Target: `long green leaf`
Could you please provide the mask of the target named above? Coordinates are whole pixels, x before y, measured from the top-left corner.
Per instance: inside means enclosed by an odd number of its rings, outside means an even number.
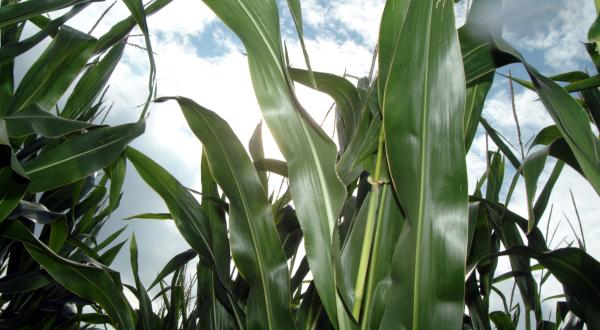
[[[89,2],[91,0],[30,0],[10,5],[2,6],[0,8],[0,28],[22,21],[26,20],[32,17],[52,11],[54,11],[81,3]]]
[[[70,95],[62,111],[61,116],[67,118],[77,118],[89,108],[102,91],[120,60],[125,48],[125,42],[121,42],[114,46],[100,61],[96,63],[85,72]]]
[[[43,109],[37,104],[32,104],[23,110],[10,116],[2,117],[7,123],[8,136],[13,137],[23,137],[34,133],[45,137],[54,138],[95,126],[89,123],[62,118],[54,115]]]
[[[166,204],[180,233],[188,243],[211,267],[215,267],[215,258],[211,246],[212,239],[208,220],[205,215],[198,202],[188,190],[163,168],[141,152],[129,147],[126,152],[128,158],[134,166],[144,181],[154,190],[159,194]],[[228,274],[218,273],[219,277],[222,282],[227,284]]]
[[[543,149],[530,153],[523,162],[522,169],[524,180],[525,182],[526,196],[529,218],[528,233],[532,230],[539,220],[535,215],[534,210],[534,200],[536,193],[539,178],[544,168],[549,149],[548,147],[543,148]]]
[[[248,316],[247,322],[248,328],[279,329],[292,326],[293,322],[290,310],[289,275],[282,247],[278,237],[270,206],[257,174],[250,158],[228,124],[214,113],[183,97],[172,98],[178,102],[190,128],[203,144],[212,175],[230,201],[229,216],[229,226],[232,256],[238,269],[251,286],[248,298]]]
[[[169,213],[142,213],[144,214],[139,214],[122,219],[125,220],[142,219],[149,220],[169,220],[173,219],[172,215]]]
[[[412,1],[390,0],[386,4],[381,24],[379,46],[380,98],[384,119],[385,141],[392,181],[406,219],[392,262],[392,285],[390,289],[388,305],[381,324],[381,328],[412,329],[459,329],[462,324],[464,305],[464,270],[467,251],[468,223],[467,177],[465,159],[463,119],[465,103],[465,80],[460,49],[454,23],[453,1]]]
[[[90,4],[89,2],[80,4],[73,6],[71,10],[65,14],[55,19],[48,22],[41,30],[30,37],[26,38],[26,39],[9,43],[0,48],[0,62],[9,61],[26,52],[38,44],[43,40],[50,35],[54,36],[60,27],[71,18],[78,14]],[[38,16],[41,17],[46,17],[42,16]]]
[[[4,220],[19,204],[26,192],[30,182],[30,180],[18,161],[12,150],[7,132],[5,120],[0,119],[0,187],[3,187],[0,190],[0,222]]]
[[[24,164],[23,167],[32,181],[30,189],[31,192],[39,192],[62,186],[79,180],[109,165],[120,156],[131,141],[144,132],[145,125],[143,121],[132,124],[128,124],[112,127],[99,128],[82,135],[78,136],[43,153],[39,156]]]
[[[480,22],[475,22],[472,27],[474,32],[479,29],[479,38],[481,42],[476,59],[478,70],[482,72],[490,72],[496,68],[510,62],[521,62],[527,71],[533,83],[533,87],[540,97],[548,112],[579,163],[584,174],[596,191],[600,195],[600,140],[592,131],[588,114],[567,91],[551,79],[544,76],[528,63],[520,53],[500,37],[500,30],[491,30]],[[501,10],[500,1],[489,0],[486,6],[488,11]],[[508,58],[508,62],[503,60]]]
[[[335,173],[336,149],[335,145],[304,111],[299,105],[293,93],[284,61],[279,29],[280,25],[276,0],[246,2],[238,0],[205,0],[204,2],[240,37],[247,51],[250,71],[257,99],[266,122],[288,164],[290,190],[305,239],[305,249],[316,287],[325,309],[336,328],[350,322],[345,308],[336,291],[336,280],[332,248],[333,235],[338,216],[341,212],[345,195],[345,189]]]
[[[301,4],[300,0],[286,0],[287,3],[290,10],[299,39],[307,69],[308,76],[310,80],[312,87],[317,85],[314,74],[311,67],[310,61],[304,39],[304,32],[302,16]]]
[[[465,134],[465,147],[467,151],[469,150],[476,134],[477,128],[481,118],[481,114],[483,110],[485,100],[493,83],[494,74],[491,73],[480,78],[467,88],[466,104],[464,120]]]
[[[378,211],[378,217],[377,224],[370,261],[369,272],[365,289],[365,305],[361,321],[361,329],[375,328],[379,327],[382,318],[387,306],[389,296],[388,289],[392,283],[391,278],[391,272],[393,256],[397,242],[404,224],[404,218],[399,207],[392,189],[386,185],[383,190],[381,200]]]
[[[217,184],[211,172],[207,157],[204,151],[201,159],[201,174],[202,196],[201,206],[210,221],[211,233],[213,239],[212,246],[217,262],[217,266],[220,272],[225,273],[229,272],[229,268],[231,261],[227,224],[225,214],[225,209],[221,200]]]
[[[13,57],[4,61],[0,62],[0,115],[5,115],[7,111],[7,107],[14,93],[14,86],[15,82],[14,77],[14,67],[15,61]],[[9,45],[17,42],[21,39],[21,35],[24,28],[25,24],[12,24],[0,29],[0,45],[2,49]],[[0,6],[4,7],[18,2],[15,0],[1,0]]]
[[[563,248],[552,251],[545,252],[541,252],[526,246],[514,246],[504,251],[487,256],[482,260],[503,255],[515,256],[519,256],[536,259],[555,276],[568,291],[571,296],[576,298],[581,308],[586,324],[593,329],[600,327],[600,287],[596,279],[600,274],[600,263],[581,249],[575,248]]]
[[[156,278],[149,287],[150,290],[157,284],[162,281],[165,277],[174,272],[175,270],[180,268],[196,257],[199,254],[192,249],[180,253],[176,255],[170,260],[167,263],[159,273]]]
[[[338,173],[343,183],[348,185],[357,178],[364,169],[360,163],[377,150],[378,137],[381,130],[382,121],[380,113],[373,114],[367,108],[363,113],[356,132],[353,139],[341,156],[336,167]]]
[[[31,291],[36,290],[45,286],[51,283],[51,277],[47,274],[43,272],[39,271],[23,274],[16,274],[5,276],[0,279],[0,293],[7,294]]]
[[[137,291],[137,296],[139,303],[139,309],[140,311],[137,323],[138,328],[146,330],[150,330],[155,329],[154,314],[152,310],[152,303],[139,277],[138,262],[138,250],[135,235],[132,235],[130,246],[130,261]]]
[[[15,221],[2,223],[0,232],[2,236],[22,242],[29,253],[37,262],[43,266],[54,279],[70,291],[82,297],[99,303],[106,311],[117,328],[124,329],[134,329],[133,311],[123,293],[118,273],[112,273],[105,269],[76,263],[55,254],[35,237],[22,223]]]
[[[263,141],[262,136],[262,120],[256,127],[250,139],[248,147],[249,152],[254,162],[256,162],[265,158],[264,153]],[[264,189],[268,193],[269,188],[268,185],[268,179],[267,174],[265,170],[261,170],[257,168],[258,174]]]
[[[92,54],[96,44],[96,40],[88,35],[68,27],[64,25],[50,44],[26,73],[9,104],[7,114],[11,114],[20,111],[30,104],[37,103],[44,109],[51,109],[71,84],[83,68]]]

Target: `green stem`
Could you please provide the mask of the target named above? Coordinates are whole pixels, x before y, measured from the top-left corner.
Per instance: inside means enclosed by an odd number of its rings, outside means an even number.
[[[531,323],[530,314],[531,316],[530,309],[528,308],[526,308],[526,313],[525,317],[526,325],[526,330],[531,330]]]
[[[371,309],[370,307],[372,300],[372,296],[375,278],[375,273],[371,271],[369,273],[368,271],[367,288],[364,302],[366,307],[364,311],[363,315],[361,319],[361,329],[367,329],[370,324],[370,313]],[[387,194],[390,185],[384,184],[381,193],[382,198],[380,200],[378,208],[379,212],[377,218],[377,222],[375,232],[375,240],[373,243],[373,250],[377,251],[380,243],[382,226],[380,225],[383,219],[386,199]],[[378,253],[371,253],[371,264],[376,265],[378,262]]]
[[[384,139],[383,128],[380,132],[378,144],[378,150],[374,176],[372,176],[372,182],[367,221],[361,253],[357,278],[355,288],[354,303],[352,313],[355,319],[359,319],[364,292],[365,283],[368,267],[370,254],[373,240],[378,199],[380,185],[381,171],[383,155],[383,149]]]
[[[597,13],[600,13],[600,0],[594,0],[595,5]]]

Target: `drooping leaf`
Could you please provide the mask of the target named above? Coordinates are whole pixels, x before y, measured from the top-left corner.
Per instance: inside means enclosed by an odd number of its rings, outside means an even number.
[[[21,217],[29,220],[39,224],[49,224],[53,223],[61,218],[65,216],[65,214],[57,212],[53,212],[49,210],[43,204],[25,201],[26,200],[21,200],[18,205],[9,216],[9,219],[17,219]]]
[[[255,168],[259,171],[266,171],[274,173],[279,175],[283,177],[288,177],[288,168],[286,163],[282,161],[274,159],[266,159],[262,159],[254,162]]]
[[[66,119],[52,114],[48,111],[43,109],[37,104],[31,104],[23,110],[10,116],[1,118],[7,122],[8,135],[11,137],[23,137],[32,134],[37,134],[44,137],[54,138],[63,136],[74,132],[83,130],[95,126],[90,123]]]
[[[104,309],[118,328],[127,329],[134,329],[134,318],[132,314],[132,309],[122,292],[121,284],[118,275],[102,268],[80,264],[63,258],[54,253],[36,238],[32,234],[22,223],[16,221],[4,222],[1,226],[0,235],[23,243],[30,255],[47,270],[50,276],[70,291],[82,297],[99,303]]]
[[[254,162],[260,161],[265,158],[264,153],[262,134],[262,120],[256,127],[253,133],[249,142],[249,152]],[[261,170],[257,168],[258,174],[260,178],[263,187],[267,193],[269,189],[268,184],[267,174],[265,170]]]
[[[357,89],[351,82],[344,78],[332,74],[320,72],[314,72],[312,79],[309,71],[295,68],[289,68],[290,77],[295,81],[312,88],[327,94],[335,100],[337,109],[341,119],[341,126],[342,130],[338,130],[338,134],[341,135],[341,151],[345,150],[346,145],[350,143],[358,125],[361,112],[361,103]],[[315,86],[311,80],[314,79]]]
[[[600,263],[581,249],[575,248],[563,248],[546,252],[541,252],[529,247],[523,246],[514,246],[506,250],[486,257],[505,255],[519,256],[536,259],[546,268],[559,280],[572,296],[576,298],[580,304],[586,322],[591,328],[595,328],[599,326],[600,296],[600,287],[595,279],[600,275]]]
[[[59,187],[79,180],[107,166],[120,156],[131,141],[144,132],[146,123],[142,121],[137,123],[110,127],[99,128],[82,135],[73,138],[43,153],[32,160],[25,163],[23,167],[32,181],[29,191],[37,192]]]
[[[589,116],[579,103],[563,88],[551,79],[547,78],[529,64],[519,52],[500,37],[500,31],[491,30],[484,25],[479,25],[479,37],[482,41],[477,58],[479,68],[487,72],[505,64],[501,59],[509,59],[513,62],[521,62],[532,80],[533,87],[540,97],[540,99],[576,158],[585,176],[596,191],[600,195],[600,140],[591,129]],[[500,1],[490,1],[486,10],[501,10]]]
[[[257,99],[266,122],[288,164],[289,172],[289,187],[304,235],[307,258],[314,278],[315,285],[326,311],[337,329],[350,322],[342,302],[337,294],[333,255],[331,251],[334,228],[342,208],[345,195],[344,186],[339,180],[335,172],[336,150],[335,145],[299,105],[293,92],[283,56],[279,29],[280,25],[277,4],[274,0],[255,2],[250,5],[241,1],[231,0],[205,0],[204,2],[240,37],[247,51],[250,71]]]
[[[178,102],[190,128],[203,144],[211,173],[230,201],[229,216],[229,226],[232,256],[239,271],[250,284],[250,292],[248,297],[247,326],[252,328],[279,329],[292,326],[293,322],[289,307],[290,303],[288,273],[282,246],[278,238],[270,206],[257,174],[250,158],[228,124],[214,113],[183,97],[172,98]]]
[[[168,262],[159,273],[156,278],[148,288],[148,289],[152,289],[155,285],[162,281],[165,277],[174,272],[175,270],[180,268],[196,257],[198,253],[192,249],[185,251],[180,253],[176,255],[170,260]]]
[[[502,138],[496,130],[481,116],[480,121],[489,136],[507,158],[515,169],[519,169],[521,166],[521,162],[506,143],[504,142]]]
[[[212,239],[208,220],[205,215],[198,202],[188,190],[163,168],[141,152],[129,147],[126,152],[128,158],[142,178],[150,187],[158,193],[165,202],[177,227],[184,238],[201,258],[203,258],[211,267],[215,267],[215,258],[211,246]],[[220,279],[223,283],[227,283],[228,274],[219,273]]]

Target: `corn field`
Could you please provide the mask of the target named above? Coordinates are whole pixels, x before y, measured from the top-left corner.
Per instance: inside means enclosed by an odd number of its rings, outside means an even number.
[[[502,37],[503,20],[490,18],[502,10],[502,0],[469,0],[466,24],[456,29],[454,1],[447,0],[385,0],[371,73],[353,82],[349,77],[311,70],[309,49],[305,45],[301,0],[207,0],[203,1],[239,39],[245,48],[253,89],[263,117],[250,141],[240,141],[228,122],[187,95],[156,95],[156,67],[147,18],[169,5],[174,0],[122,0],[131,14],[98,38],[69,26],[69,20],[99,0],[0,0],[0,328],[23,329],[479,329],[600,329],[600,263],[586,252],[585,237],[576,235],[577,244],[550,245],[548,229],[538,225],[550,214],[549,199],[564,167],[572,168],[600,195],[600,16],[589,29],[588,40],[580,47],[598,72],[569,71],[546,77]],[[121,201],[128,164],[165,203],[169,213],[143,213],[131,218],[172,221],[190,249],[172,257],[152,283],[143,283],[140,274],[136,237],[120,240],[125,227],[100,240],[98,234],[117,208],[128,209]],[[191,131],[202,145],[200,192],[187,187],[149,156],[129,145],[143,133],[154,103],[177,103]],[[528,78],[506,77],[513,83],[536,93],[553,124],[540,130],[519,155],[481,113],[499,68],[519,64]],[[122,125],[105,125],[112,108],[106,97],[110,79],[134,33],[141,33],[149,65],[147,101],[137,109],[140,120]],[[300,84],[328,95],[335,101],[335,136],[324,130],[302,105],[295,89]],[[479,128],[490,140],[486,169],[469,192],[467,156]],[[291,18],[306,61],[303,68],[291,67],[280,27],[284,9]],[[15,76],[15,60],[45,40],[50,41],[19,81]],[[121,250],[129,247],[134,283],[123,283],[120,273],[110,267]],[[550,315],[542,308],[544,283],[551,278],[561,283],[564,293],[550,298],[556,304]],[[508,205],[519,181],[525,185],[527,216],[521,216]],[[284,159],[266,158],[261,133],[268,128]],[[497,270],[500,257],[509,259],[511,271],[503,274]],[[23,37],[24,25],[35,25],[37,33]],[[501,282],[514,283],[512,292],[498,289]],[[501,301],[502,309],[492,308],[492,301]],[[547,180],[541,173],[553,165]]]

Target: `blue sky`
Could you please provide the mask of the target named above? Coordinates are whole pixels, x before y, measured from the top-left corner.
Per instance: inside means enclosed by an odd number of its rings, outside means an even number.
[[[260,118],[260,112],[253,94],[243,47],[234,35],[198,0],[177,0],[149,20],[158,69],[158,96],[180,95],[192,98],[204,106],[215,111],[228,121],[242,142],[246,144]],[[587,29],[596,16],[592,0],[506,0],[504,36],[540,71],[548,75],[564,71],[581,70],[596,73],[580,42],[585,41]],[[384,0],[302,0],[307,46],[313,69],[341,75],[345,72],[358,77],[368,74]],[[143,282],[149,283],[169,258],[189,248],[172,223],[155,221],[121,221],[126,217],[137,213],[166,211],[164,204],[141,180],[129,165],[123,202],[107,226],[106,234],[127,224],[128,230],[123,238],[135,231],[140,249],[140,266]],[[146,134],[133,143],[170,171],[187,186],[198,188],[201,146],[188,129],[176,104],[152,105]],[[114,103],[114,109],[108,121],[113,124],[135,121],[140,113],[136,107],[145,101],[148,65],[145,51],[128,46],[124,60],[117,68],[112,79],[108,99]],[[575,220],[568,189],[573,189],[587,237],[597,237],[600,233],[596,220],[600,215],[598,194],[576,173],[566,168],[553,194],[552,201],[554,208],[553,226],[566,216]],[[512,141],[517,141],[512,115],[507,79],[497,76],[484,110],[484,116]],[[552,122],[534,93],[517,86],[515,101],[525,141],[541,128]],[[319,123],[333,101],[328,96],[298,86],[299,99]],[[470,187],[485,170],[485,136],[480,129],[468,158]],[[283,6],[282,11],[282,34],[288,46],[292,65],[303,66],[303,59],[289,15]],[[72,25],[86,32],[110,1],[92,5],[72,21]],[[114,23],[128,14],[124,5],[119,0],[93,34],[99,36]],[[116,260],[115,268],[121,272],[125,282],[131,282],[128,252],[126,248]],[[520,183],[510,206],[525,216],[524,189]],[[556,242],[566,236],[569,241],[574,238],[565,220],[559,226]],[[281,158],[267,131],[265,135],[267,156]],[[38,47],[17,61],[23,71],[42,47]],[[467,0],[462,0],[455,8],[458,25],[463,24]],[[588,253],[600,259],[600,244],[588,239]],[[506,74],[510,68],[515,76],[526,78],[520,65],[512,65],[499,71]],[[549,161],[540,182],[544,182],[552,168],[553,162]],[[329,133],[333,127],[331,117],[324,126]],[[130,42],[143,45],[143,38],[131,38]],[[548,295],[561,288],[554,283]],[[506,181],[511,180],[513,171],[507,171]],[[501,267],[508,269],[508,263],[504,262]],[[546,216],[540,225],[545,228]],[[29,26],[25,33],[35,31]]]

